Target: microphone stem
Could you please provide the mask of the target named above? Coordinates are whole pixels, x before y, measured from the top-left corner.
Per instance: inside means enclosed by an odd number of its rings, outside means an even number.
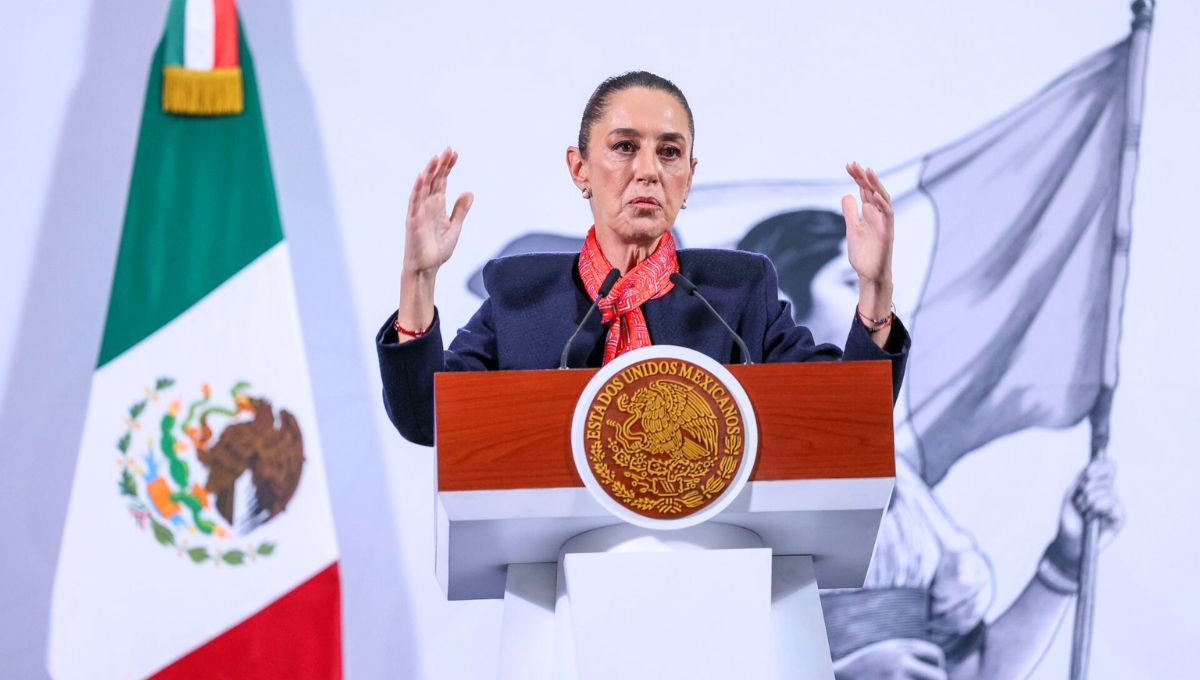
[[[565,345],[561,355],[559,369],[564,369],[568,368],[568,357],[570,349],[574,341],[590,317],[595,311],[599,303],[598,298],[589,308],[578,326],[570,337]]]

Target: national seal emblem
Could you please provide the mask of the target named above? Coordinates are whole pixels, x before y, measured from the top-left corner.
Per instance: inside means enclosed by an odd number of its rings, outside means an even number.
[[[752,413],[744,392],[725,368],[702,355],[679,347],[651,347],[624,355],[603,369],[589,384],[576,408],[573,446],[578,470],[597,499],[628,521],[645,526],[663,528],[695,524],[720,511],[732,498],[731,489],[744,482],[753,463],[756,434]]]
[[[128,408],[123,424],[123,434],[117,442],[118,489],[137,525],[151,534],[155,541],[194,563],[239,566],[274,554],[277,544],[251,534],[283,512],[297,490],[304,464],[303,440],[297,419],[287,409],[276,410],[266,397],[250,395],[248,382],[238,381],[223,395],[215,395],[206,382],[191,397],[178,389],[173,378],[156,379]]]

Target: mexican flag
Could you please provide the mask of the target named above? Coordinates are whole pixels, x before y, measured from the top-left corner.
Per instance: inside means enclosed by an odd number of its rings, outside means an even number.
[[[342,671],[338,554],[287,246],[280,223],[253,64],[231,0],[174,0],[168,12],[168,26],[151,68],[119,253],[76,469],[53,595],[48,665],[54,678],[228,677],[233,678],[340,678]]]

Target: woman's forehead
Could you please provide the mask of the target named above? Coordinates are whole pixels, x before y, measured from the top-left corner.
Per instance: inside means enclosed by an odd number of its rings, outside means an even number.
[[[687,136],[689,128],[687,114],[680,102],[673,95],[663,91],[636,87],[613,93],[606,103],[605,111],[597,131],[603,134],[609,134],[615,131],[634,132],[644,135],[657,136],[672,134]]]

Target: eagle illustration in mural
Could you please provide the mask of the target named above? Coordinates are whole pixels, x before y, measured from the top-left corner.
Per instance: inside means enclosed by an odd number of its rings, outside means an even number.
[[[304,462],[303,445],[300,429],[293,414],[281,408],[277,420],[270,402],[266,398],[240,397],[238,407],[253,414],[253,420],[228,425],[221,433],[217,442],[198,451],[199,460],[210,471],[204,489],[216,497],[216,510],[228,523],[234,524],[235,482],[248,469],[256,492],[249,515],[243,519],[244,530],[250,530],[270,520],[284,510],[298,487]],[[207,429],[207,424],[202,421],[202,429]]]
[[[661,379],[635,391],[633,396],[621,395],[617,403],[618,409],[631,415],[621,427],[621,433],[632,449],[655,455],[666,455],[673,459],[681,457],[691,462],[717,453],[717,421],[712,409],[693,388],[673,380]],[[638,433],[632,429],[639,422],[642,430]]]

